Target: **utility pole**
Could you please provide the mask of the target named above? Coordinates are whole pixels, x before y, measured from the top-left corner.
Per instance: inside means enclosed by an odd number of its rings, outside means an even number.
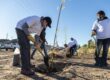
[[[59,23],[61,13],[63,5],[64,5],[65,0],[61,0],[61,3],[58,16],[57,24],[55,34],[54,40],[54,44],[53,47],[58,46],[57,35]]]
[[[68,28],[64,27],[64,32],[65,44],[67,44],[67,29]]]
[[[6,35],[6,39],[8,39],[8,32]]]

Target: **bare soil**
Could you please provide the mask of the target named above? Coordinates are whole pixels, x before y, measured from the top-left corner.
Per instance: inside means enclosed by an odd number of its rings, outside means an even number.
[[[59,57],[57,56],[54,58],[54,62],[53,66],[57,69],[57,72],[49,73],[44,73],[36,72],[36,74],[32,76],[27,76],[20,74],[20,67],[16,67],[12,66],[13,60],[13,52],[11,51],[0,51],[0,80],[110,80],[110,65],[107,66],[109,67],[98,68],[100,67],[95,67],[94,64],[93,54],[86,54],[86,53],[82,55],[78,54],[78,56],[75,56],[71,58],[65,58],[64,53],[63,55],[63,51],[59,52],[57,52],[57,55],[59,54]],[[31,60],[31,63],[36,65],[36,69],[37,68],[45,69],[45,65],[44,65],[42,56],[38,53],[36,53],[34,57],[34,60]],[[109,65],[110,64],[110,60],[108,60]]]

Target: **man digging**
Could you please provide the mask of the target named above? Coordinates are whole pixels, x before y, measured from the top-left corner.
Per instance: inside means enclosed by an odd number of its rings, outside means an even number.
[[[32,41],[37,49],[40,51],[38,52],[42,52],[41,48],[40,47],[42,40],[41,42],[40,35],[41,33],[44,28],[51,27],[51,25],[52,21],[50,17],[41,17],[35,16],[31,16],[26,18],[25,18],[21,20],[17,23],[16,30],[18,41],[20,47],[21,61],[21,66],[22,64],[21,69],[21,73],[25,75],[34,75],[34,71],[31,70],[32,64],[31,66],[30,59],[30,43],[28,42]],[[30,35],[33,33],[35,33],[35,38],[34,38]]]

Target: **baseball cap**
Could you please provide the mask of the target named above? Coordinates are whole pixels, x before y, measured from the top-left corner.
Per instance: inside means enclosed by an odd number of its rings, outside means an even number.
[[[48,17],[44,17],[44,21],[45,19],[48,23],[49,28],[51,28],[51,24],[52,22],[51,18],[47,16]]]

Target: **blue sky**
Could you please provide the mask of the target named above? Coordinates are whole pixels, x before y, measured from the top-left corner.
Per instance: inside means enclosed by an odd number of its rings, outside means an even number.
[[[65,5],[64,4],[65,8],[62,11],[60,19],[60,22],[58,32],[58,41],[59,45],[63,45],[65,43],[65,39],[66,40],[68,44],[70,37],[73,37],[77,39],[78,43],[82,45],[83,44],[87,43],[88,40],[92,38],[90,37],[91,29],[93,23],[96,18],[96,14],[98,10],[104,10],[109,18],[110,16],[110,0],[66,0]],[[8,38],[11,39],[12,39],[16,38],[16,34],[14,29],[15,29],[16,24],[19,20],[28,16],[36,15],[39,16],[50,16],[52,19],[53,20],[52,27],[51,29],[48,28],[46,32],[47,32],[46,37],[49,44],[53,44],[53,42],[55,31],[57,21],[58,13],[58,9],[57,9],[60,4],[61,4],[61,0],[0,0],[0,39],[5,38],[6,38],[6,34],[8,34]]]

